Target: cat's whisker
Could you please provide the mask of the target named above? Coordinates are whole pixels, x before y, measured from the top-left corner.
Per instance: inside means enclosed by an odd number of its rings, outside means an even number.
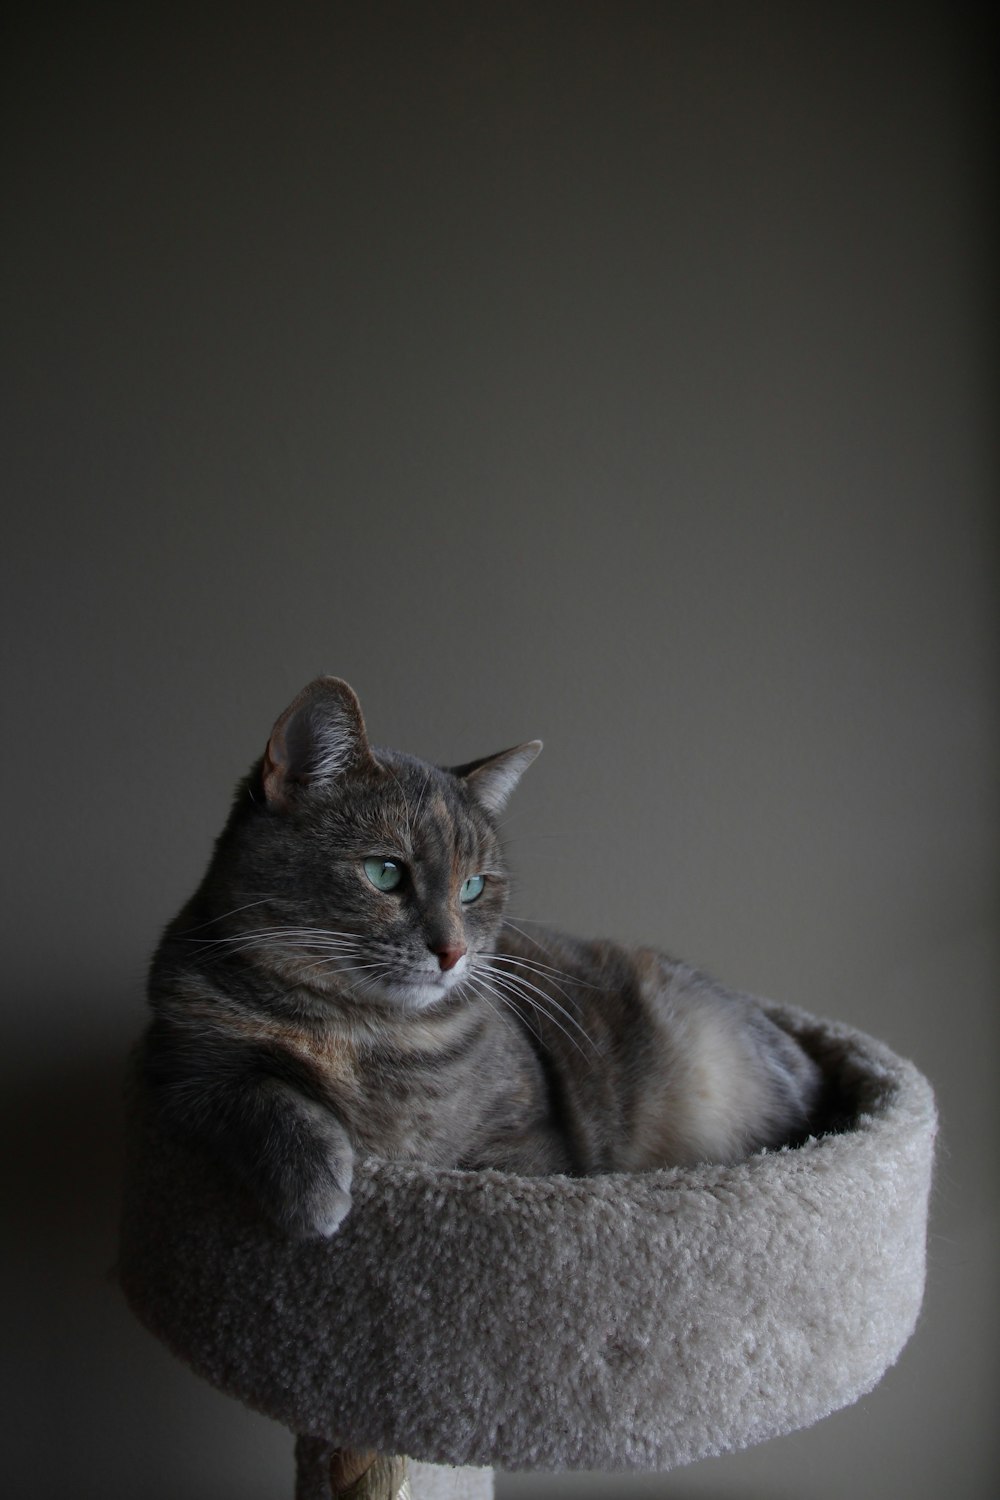
[[[203,961],[207,964],[219,963],[228,958],[241,956],[247,953],[272,953],[276,956],[289,957],[310,957],[317,954],[330,956],[339,950],[324,950],[315,945],[304,944],[300,942],[252,939],[226,949],[219,949],[202,955]],[[350,957],[354,954],[346,951],[343,956]]]
[[[305,953],[302,957],[311,958],[311,962],[302,964],[301,971],[304,975],[312,972],[342,974],[352,973],[359,969],[368,969],[374,965],[363,963],[355,963],[351,961],[364,956],[354,953],[319,952],[311,954]]]
[[[537,1030],[531,1026],[528,1018],[521,1009],[514,1004],[515,1000],[520,1001],[522,1005],[530,1006],[537,1015],[543,1017],[565,1036],[567,1040],[582,1056],[586,1055],[576,1038],[557,1019],[547,1008],[531,995],[520,990],[517,986],[506,983],[493,974],[494,993],[498,992],[497,987],[507,993],[507,1004],[529,1030],[541,1041],[543,1040]]]
[[[200,946],[202,959],[208,962],[248,952],[267,951],[289,955],[317,955],[320,959],[336,957],[352,958],[364,955],[364,948],[359,939],[349,934],[340,935],[321,929],[303,928],[299,929],[282,927],[273,929],[257,929],[218,939],[184,939]]]
[[[563,1007],[551,995],[516,970],[491,970],[495,973],[501,973],[506,977],[525,985],[550,1003],[590,1041],[590,1037],[571,1011]],[[537,976],[542,983],[546,982],[554,985],[568,1002],[572,1003],[569,995],[554,980],[549,974],[543,973]],[[488,959],[519,964],[521,960],[511,959],[509,955],[489,954],[483,956]],[[562,977],[576,982],[573,976],[563,973]]]
[[[527,1018],[514,1012],[509,999],[491,987],[487,980],[477,977],[469,981],[480,999],[484,1002],[501,1023],[509,1030],[515,1030],[504,1011],[510,1011],[536,1039],[540,1045],[544,1045],[542,1038]],[[493,1004],[489,998],[491,994],[498,1004]]]
[[[503,919],[503,925],[509,927],[541,952],[547,953],[549,951],[542,942],[527,932],[505,912]],[[519,916],[518,921],[526,922],[530,925],[545,926],[540,922],[536,922],[532,919]]]
[[[182,935],[181,940],[209,947],[240,944],[249,941],[262,941],[273,942],[285,940],[319,942],[337,942],[361,944],[362,940],[358,935],[324,928],[297,927],[284,924],[266,928],[245,929],[228,936],[216,938],[189,938]]]
[[[390,976],[393,972],[390,964],[383,962],[372,966],[377,971],[365,978],[356,982],[355,989],[360,994],[369,993],[375,989],[379,981]]]
[[[552,985],[569,1005],[572,1004],[571,996],[558,982],[557,976],[574,983],[574,977],[562,971],[535,964],[530,961],[495,952],[487,955],[492,961],[513,965],[512,970],[502,972],[516,972],[524,968],[542,983]]]
[[[265,896],[232,909],[203,923],[197,924],[193,927],[185,929],[183,933],[178,935],[186,937],[187,933],[199,931],[206,927],[214,925],[241,912],[268,902],[272,898]]]
[[[200,946],[204,949],[237,945],[249,941],[262,939],[267,940],[279,940],[287,929],[281,928],[265,929],[246,930],[225,936],[213,938],[197,938],[180,935],[178,940]]]
[[[270,930],[300,936],[312,936],[356,942],[363,942],[359,934],[325,927],[299,926],[288,924],[283,924]]]
[[[593,1050],[598,1051],[595,1043],[578,1020],[552,996],[521,975],[494,969],[490,964],[481,964],[482,968],[490,974],[494,982],[522,999],[550,1020],[584,1056],[583,1048],[567,1027],[562,1025],[552,1012],[557,1011],[574,1027]]]
[[[340,955],[333,955],[318,959],[313,963],[304,967],[303,972],[309,972],[313,970],[322,970],[340,975],[353,974],[385,967],[383,963],[367,963],[352,965],[343,965]],[[349,958],[355,955],[342,955]]]
[[[494,952],[487,955],[492,959],[516,965],[522,965],[546,978],[550,978],[553,983],[558,979],[564,979],[576,986],[595,990],[599,987],[575,975],[551,965],[509,954]],[[556,985],[567,998],[566,992]]]
[[[206,962],[268,946],[278,948],[282,945],[278,936],[235,937],[211,941],[205,940],[198,957]]]

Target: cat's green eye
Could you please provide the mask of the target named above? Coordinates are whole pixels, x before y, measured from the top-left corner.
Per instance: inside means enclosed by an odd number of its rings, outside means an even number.
[[[482,893],[485,883],[484,875],[479,874],[468,877],[464,882],[460,892],[460,899],[463,904],[468,904],[476,900]]]
[[[366,876],[375,888],[383,892],[391,892],[399,886],[403,878],[403,869],[399,863],[391,859],[375,856],[366,858],[363,863]]]

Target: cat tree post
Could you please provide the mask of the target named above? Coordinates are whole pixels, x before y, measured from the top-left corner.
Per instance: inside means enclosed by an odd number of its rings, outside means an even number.
[[[325,1440],[300,1435],[296,1442],[296,1468],[297,1476],[295,1500],[406,1500],[410,1493],[408,1485],[408,1467],[405,1458],[355,1450],[337,1449]]]
[[[208,1156],[163,1134],[139,1095],[134,1101],[119,1267],[125,1296],[146,1326],[209,1382],[301,1434],[298,1500],[326,1500],[347,1469],[331,1470],[332,1451],[410,1455],[413,1500],[489,1495],[488,1465],[516,1469],[660,1470],[752,1444],[810,1424],[870,1390],[896,1358],[915,1327],[923,1293],[927,1210],[936,1119],[931,1088],[915,1068],[860,1032],[768,1004],[768,1014],[800,1038],[824,1070],[830,1109],[827,1131],[793,1149],[755,1155],[741,1164],[576,1179],[430,1169],[416,1163],[360,1162],[351,1212],[330,1240],[291,1241],[262,1220],[253,1202]],[[381,1472],[370,1465],[363,1482],[375,1484]],[[467,1466],[451,1482],[446,1465]]]

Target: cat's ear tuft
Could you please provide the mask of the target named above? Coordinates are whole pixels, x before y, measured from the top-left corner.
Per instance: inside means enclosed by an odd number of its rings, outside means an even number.
[[[285,807],[297,787],[306,787],[331,781],[350,767],[373,761],[358,700],[348,683],[334,677],[324,676],[315,679],[302,690],[274,724],[264,755],[262,769],[263,789],[269,805]]]
[[[500,814],[524,772],[542,749],[542,741],[534,740],[452,770],[453,774],[464,780],[480,804],[493,816]]]

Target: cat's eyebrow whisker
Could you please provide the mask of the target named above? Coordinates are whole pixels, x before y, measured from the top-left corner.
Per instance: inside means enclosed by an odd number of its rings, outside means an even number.
[[[381,763],[395,783],[400,795],[406,827],[408,849],[411,856],[414,852],[413,836],[408,803],[406,795],[400,782],[392,768],[383,761]]]
[[[515,931],[541,953],[549,954],[550,950],[541,942],[531,934],[518,925],[512,918],[505,914],[502,919],[502,923]],[[519,917],[519,921],[527,922],[529,926],[534,925],[543,926],[546,924],[524,917]],[[575,982],[585,983],[583,981],[577,981],[575,976],[565,976],[572,977]]]
[[[541,952],[549,952],[544,944],[521,927],[509,916],[505,913],[502,919],[502,924],[511,928]],[[531,919],[522,917],[518,921],[524,921],[531,925],[545,926],[540,922],[535,922]]]
[[[424,783],[419,796],[416,808],[414,812],[414,822],[419,816],[420,810],[431,779],[431,773],[429,769],[425,775]]]

